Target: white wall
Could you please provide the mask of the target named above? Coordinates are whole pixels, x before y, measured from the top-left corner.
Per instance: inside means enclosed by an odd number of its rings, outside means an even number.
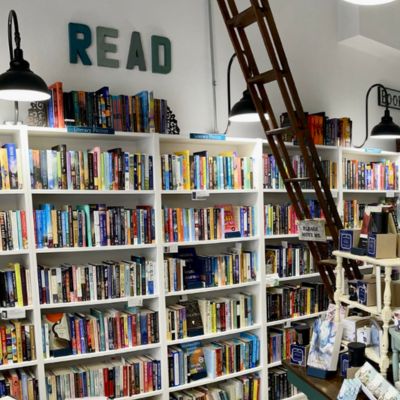
[[[183,133],[194,131],[200,132],[213,128],[209,40],[208,33],[207,0],[68,0],[2,0],[0,12],[0,72],[8,67],[8,52],[6,30],[7,15],[10,8],[14,8],[18,14],[22,38],[22,47],[33,70],[39,74],[49,83],[62,79],[66,90],[78,89],[91,90],[107,84],[113,94],[125,93],[132,94],[143,89],[153,89],[158,96],[167,98],[178,118]],[[349,116],[353,119],[356,141],[361,141],[365,129],[364,102],[366,90],[372,83],[381,82],[393,88],[400,88],[399,58],[389,59],[364,53],[337,42],[337,0],[271,0],[271,5],[276,21],[305,110],[312,112],[325,110],[332,117]],[[120,37],[117,41],[122,69],[117,69],[69,64],[67,28],[69,22],[79,22],[89,24],[94,31],[96,24],[119,28]],[[141,31],[147,63],[150,69],[150,35],[154,33],[170,37],[172,44],[173,70],[168,76],[123,69],[126,59],[130,36],[133,30]],[[215,0],[213,0],[216,48],[218,128],[222,132],[226,126],[226,67],[232,48]],[[390,23],[390,34],[395,29],[400,29],[400,23],[394,28],[387,15],[400,15],[400,0],[393,4],[367,10],[369,24],[374,25],[376,31],[388,29],[386,22]],[[239,99],[245,84],[238,67],[235,63],[232,72],[233,102]],[[257,124],[243,126],[231,125],[229,135],[264,135]],[[12,117],[12,106],[2,101],[0,105],[0,121]],[[381,114],[375,103],[375,96],[371,96],[371,125],[377,122]],[[271,98],[277,105],[277,115],[284,109],[276,91],[271,91]],[[263,58],[266,52],[259,40],[256,44],[258,57]],[[394,119],[400,123],[400,113],[393,112]],[[89,52],[95,62],[95,46]],[[249,5],[249,0],[239,0],[242,4]],[[396,39],[400,41],[400,31]]]
[[[270,3],[299,93],[305,110],[311,112],[326,111],[329,116],[335,117],[348,116],[352,117],[355,142],[361,143],[365,130],[365,95],[368,88],[373,83],[380,82],[390,87],[400,89],[400,58],[386,59],[365,53],[338,43],[337,38],[337,8],[339,0],[271,0]],[[400,14],[400,1],[392,4],[368,9],[369,22],[376,31],[388,29],[392,32],[395,28],[398,33],[396,39],[400,43],[400,24],[392,25],[393,16],[389,21],[388,15],[396,15],[397,21]],[[216,15],[215,19],[219,65],[218,78],[225,80],[225,66],[232,52],[228,37],[217,7],[215,7]],[[370,128],[379,121],[383,113],[376,105],[376,92],[370,95]],[[220,113],[219,128],[224,129],[226,110],[224,94],[225,86],[219,86],[218,91],[221,104],[219,108]],[[238,99],[244,84],[237,66],[233,97]],[[277,104],[278,116],[283,109],[276,92],[271,93],[273,104]],[[231,130],[231,134],[244,135],[244,129],[236,124]],[[258,41],[258,56],[265,53],[262,43]],[[395,111],[391,114],[400,125],[400,113]],[[254,128],[249,134],[262,134],[255,123]],[[238,3],[248,5],[247,0]],[[368,141],[369,146],[374,145],[373,141]],[[390,27],[385,23],[390,21]]]
[[[194,129],[202,131],[210,128],[212,107],[210,102],[212,91],[211,86],[210,57],[208,36],[208,15],[204,0],[112,0],[2,0],[0,11],[0,72],[8,68],[7,17],[9,9],[14,8],[18,16],[22,39],[22,45],[26,58],[31,64],[32,70],[42,76],[49,84],[60,79],[64,84],[65,90],[92,90],[108,85],[112,94],[133,94],[144,89],[153,89],[156,97],[166,98],[177,116],[182,132]],[[89,52],[93,65],[70,64],[68,52],[68,22],[77,22],[89,25],[95,40],[95,27],[99,25],[118,28],[120,37],[117,41],[121,69],[97,67],[95,44],[90,48]],[[166,36],[172,41],[172,73],[165,75],[151,73],[151,54],[150,41],[152,33]],[[147,72],[125,69],[131,31],[140,31],[147,63]],[[3,101],[0,105],[0,122],[11,116],[12,107]]]

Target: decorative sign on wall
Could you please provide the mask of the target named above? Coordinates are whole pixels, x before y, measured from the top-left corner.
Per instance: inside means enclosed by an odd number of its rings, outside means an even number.
[[[84,24],[71,22],[68,26],[69,38],[69,57],[70,63],[75,64],[79,61],[84,65],[94,65],[87,51],[89,47],[93,44],[92,31],[90,27]],[[119,33],[118,29],[107,27],[97,26],[95,42],[96,44],[96,62],[98,66],[113,68],[120,68],[120,59],[116,55],[118,51],[117,45],[114,41],[119,38]],[[151,71],[154,73],[166,74],[170,73],[172,68],[171,43],[167,37],[155,35],[151,35]],[[133,69],[137,67],[141,71],[147,71],[147,65],[144,54],[140,32],[133,31],[131,35],[130,43],[125,66],[126,69]]]
[[[388,107],[392,109],[400,110],[400,92],[399,90],[391,89],[386,87],[386,88],[388,95]],[[381,87],[378,87],[378,105],[382,107],[386,107],[386,103],[385,94]]]

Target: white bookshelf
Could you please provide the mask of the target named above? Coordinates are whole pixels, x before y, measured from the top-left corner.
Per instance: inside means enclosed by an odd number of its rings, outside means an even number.
[[[261,376],[260,400],[266,400],[268,381],[268,369],[281,365],[277,363],[268,364],[268,347],[267,334],[270,327],[288,326],[297,321],[318,317],[322,313],[317,313],[275,321],[267,321],[266,296],[265,246],[274,243],[298,240],[298,234],[264,236],[264,204],[288,202],[286,189],[263,189],[262,154],[269,152],[267,140],[230,138],[224,141],[194,140],[185,137],[140,133],[130,133],[118,132],[114,135],[67,133],[65,129],[35,128],[22,125],[17,127],[0,126],[0,143],[15,142],[22,155],[23,189],[0,191],[4,209],[11,204],[10,208],[21,208],[27,211],[28,249],[0,252],[2,265],[17,259],[29,269],[32,285],[32,304],[24,308],[28,319],[35,324],[36,360],[15,364],[0,365],[0,371],[14,368],[32,368],[39,381],[40,398],[46,399],[45,373],[56,366],[80,365],[132,353],[149,354],[162,361],[162,390],[135,395],[129,399],[149,399],[168,400],[171,392],[197,387],[257,372]],[[82,201],[89,203],[103,202],[109,205],[151,204],[155,211],[156,221],[161,221],[162,206],[179,207],[204,207],[216,204],[227,203],[256,207],[257,227],[253,237],[168,243],[163,241],[162,223],[156,223],[156,242],[151,244],[111,246],[84,248],[35,248],[32,214],[36,206],[42,202],[51,202],[57,204],[75,204]],[[121,147],[129,151],[138,151],[153,155],[154,190],[39,190],[30,188],[29,148],[45,149],[58,144],[65,144],[72,149],[88,149],[98,145],[103,149]],[[43,357],[41,330],[41,317],[43,313],[61,310],[71,312],[97,306],[105,308],[119,307],[125,303],[148,306],[159,313],[159,331],[160,343],[127,348],[110,351],[47,359]],[[81,262],[114,258],[118,260],[131,254],[141,254],[156,262],[155,295],[66,303],[40,304],[37,280],[38,264],[55,266],[65,262]],[[254,368],[215,378],[207,378],[176,387],[168,388],[168,346],[199,340],[203,341],[220,340],[238,336],[243,332],[255,332],[260,338],[260,365]],[[251,156],[255,159],[254,188],[243,190],[162,190],[160,155],[186,149],[191,152],[207,150],[211,156],[223,151],[237,151],[240,156]],[[169,292],[164,288],[164,252],[175,252],[181,247],[193,246],[200,251],[216,255],[239,242],[244,249],[256,251],[258,255],[258,270],[256,280],[239,284]],[[167,319],[165,310],[167,305],[176,303],[179,297],[190,298],[227,296],[238,291],[254,295],[254,323],[250,326],[213,334],[205,334],[198,337],[167,341]],[[368,201],[377,197],[398,195],[393,191],[371,191],[343,189],[342,164],[343,158],[400,160],[399,155],[393,152],[370,153],[361,150],[337,148],[328,146],[316,146],[322,158],[338,162],[338,183],[333,195],[338,205],[339,214],[343,215],[343,201],[353,196]],[[288,284],[308,279],[318,279],[318,273],[279,279],[280,284]],[[289,153],[294,154],[300,150],[297,146],[289,144]],[[315,198],[314,191],[310,189],[304,191],[307,197]],[[194,194],[204,200],[193,200]],[[300,394],[292,399],[302,398]]]

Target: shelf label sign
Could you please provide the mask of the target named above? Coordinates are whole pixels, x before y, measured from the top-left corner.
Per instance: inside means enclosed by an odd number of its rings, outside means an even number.
[[[300,221],[298,225],[299,231],[299,239],[305,241],[317,241],[324,242],[326,241],[325,226],[325,220],[319,219],[312,219]]]

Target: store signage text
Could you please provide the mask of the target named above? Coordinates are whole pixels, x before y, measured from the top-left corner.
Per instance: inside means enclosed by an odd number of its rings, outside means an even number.
[[[92,61],[87,51],[93,43],[91,28],[85,24],[71,22],[68,26],[69,38],[69,57],[70,63],[75,64],[79,61],[84,65],[88,66],[93,65]],[[110,68],[120,68],[120,59],[116,55],[118,49],[115,40],[119,37],[119,33],[118,29],[107,27],[97,26],[95,42],[96,44],[97,65]],[[151,71],[154,73],[166,74],[170,73],[172,68],[171,51],[171,42],[166,36],[151,35]],[[132,31],[131,35],[128,53],[126,57],[126,61],[125,68],[129,70],[137,68],[141,71],[147,71],[147,65],[144,54],[142,41],[140,32]]]
[[[400,91],[394,89],[386,88],[387,94],[388,107],[393,109],[400,110]],[[384,90],[383,91],[381,87],[378,87],[378,105],[384,107],[386,107],[386,98]]]

